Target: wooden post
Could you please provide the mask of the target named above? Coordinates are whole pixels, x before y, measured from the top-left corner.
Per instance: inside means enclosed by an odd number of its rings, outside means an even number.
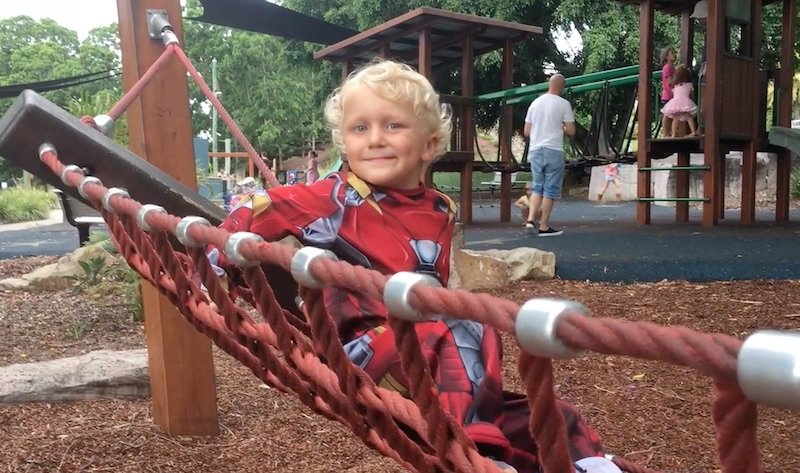
[[[710,168],[704,174],[704,196],[707,200],[703,205],[703,215],[702,220],[704,226],[715,226],[718,222],[718,187],[722,185],[721,176],[721,168],[724,164],[720,143],[721,122],[722,62],[724,58],[723,49],[725,43],[724,32],[724,6],[722,1],[710,1],[707,19],[707,37],[706,48],[707,56],[706,79],[702,100],[705,126],[704,135],[704,164]]]
[[[214,374],[210,340],[193,328],[167,299],[159,294],[155,288],[144,282],[142,289],[154,421],[170,435],[216,435],[218,430]],[[154,79],[127,111],[130,145],[132,151],[191,188],[197,188],[196,173],[193,152],[186,72],[182,64],[176,59],[160,70]],[[149,39],[146,9],[165,10],[177,36],[182,39],[181,11],[179,0],[117,0],[122,51],[124,89],[128,91],[165,49],[162,40]]]
[[[432,40],[430,27],[426,27],[419,33],[418,44],[418,72],[427,78],[433,86],[434,82],[432,72]],[[428,166],[425,171],[422,179],[426,186],[430,187],[434,187],[433,176],[433,166]]]
[[[474,152],[474,104],[463,105],[462,137],[461,150],[469,154],[460,174],[460,221],[465,224],[472,224],[472,188]],[[474,95],[474,43],[471,35],[464,38],[462,49],[461,76],[461,95],[471,99]]]
[[[419,33],[418,48],[418,72],[427,78],[433,85],[432,64],[431,65],[432,58],[432,47],[431,30],[429,26]]]
[[[648,140],[650,136],[650,129],[653,106],[651,102],[651,78],[653,71],[653,62],[652,55],[654,43],[653,31],[654,27],[654,0],[642,0],[640,7],[640,17],[639,26],[640,42],[638,92],[638,114],[637,121],[638,125],[637,142],[637,164],[639,169],[651,167],[651,160],[648,154]],[[652,196],[651,179],[651,171],[638,171],[637,176],[637,196],[646,198]],[[651,220],[651,203],[647,201],[638,201],[636,209],[637,224],[649,224]]]
[[[791,127],[792,93],[794,69],[794,39],[796,34],[797,20],[797,11],[796,0],[783,0],[780,67],[776,88],[780,89],[781,93],[778,100],[779,112],[777,126]],[[791,154],[789,150],[783,149],[777,153],[777,180],[775,221],[789,221],[789,201],[791,166]]]
[[[691,64],[693,58],[694,24],[688,9],[681,12],[681,36],[680,59],[680,64]],[[676,178],[676,197],[689,198],[690,176],[690,171],[677,171]],[[689,203],[684,201],[680,201],[676,203],[676,222],[688,222],[689,218]],[[677,155],[677,167],[684,167],[690,165],[690,154],[686,152],[679,152]]]
[[[499,143],[501,151],[502,163],[509,163],[513,160],[511,144],[513,133],[513,109],[511,105],[503,105],[501,112],[502,116],[501,121],[502,125],[499,131]],[[501,90],[510,89],[513,85],[513,69],[514,65],[513,48],[513,42],[507,38],[504,43],[502,54],[501,75]],[[501,175],[500,220],[500,222],[508,222],[511,220],[511,174],[504,171]]]
[[[752,224],[755,220],[757,157],[761,120],[761,106],[756,106],[757,113],[753,114],[751,121],[751,136],[743,151],[741,175],[741,206],[740,221],[745,224]],[[761,87],[759,72],[761,55],[762,7],[761,2],[751,1],[751,26],[748,41],[750,41],[750,50],[752,57],[752,76],[755,82],[751,85],[755,88]]]

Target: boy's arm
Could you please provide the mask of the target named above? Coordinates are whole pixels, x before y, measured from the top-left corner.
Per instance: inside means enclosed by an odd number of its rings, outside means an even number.
[[[314,221],[331,215],[337,210],[332,180],[323,180],[312,186],[285,186],[273,188],[268,191],[260,191],[244,196],[238,207],[231,212],[219,227],[232,233],[239,232],[251,232],[259,235],[267,241],[276,241],[291,235],[303,241],[303,231]],[[228,261],[220,249],[208,247],[209,260],[216,266],[215,270],[218,274],[225,273],[235,281],[238,271]]]

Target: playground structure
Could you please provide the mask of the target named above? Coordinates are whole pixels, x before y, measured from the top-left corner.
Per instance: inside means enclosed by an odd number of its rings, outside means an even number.
[[[283,246],[228,234],[197,219],[207,204],[169,176],[154,191],[138,179],[160,174],[152,164],[124,159],[130,153],[35,94],[25,93],[0,122],[0,152],[87,201],[101,211],[122,254],[150,284],[144,296],[155,421],[172,435],[215,434],[216,415],[209,345],[195,328],[250,368],[262,380],[282,390],[295,392],[313,410],[346,424],[369,445],[411,469],[422,471],[496,471],[442,411],[432,393],[434,388],[427,372],[409,374],[412,402],[373,384],[346,359],[321,302],[319,285],[338,285],[385,300],[393,315],[389,320],[398,335],[397,345],[413,367],[423,366],[411,322],[396,316],[407,314],[443,314],[489,324],[503,332],[516,335],[527,354],[522,356],[520,369],[532,405],[531,433],[539,447],[545,472],[568,471],[564,432],[554,402],[551,360],[582,349],[659,360],[690,367],[714,378],[717,395],[714,406],[719,461],[723,471],[760,471],[756,435],[756,402],[800,410],[797,335],[770,332],[754,335],[745,342],[722,335],[707,335],[685,329],[589,318],[574,304],[545,310],[540,300],[522,306],[490,297],[418,284],[402,284],[402,280]],[[192,161],[185,73],[160,58],[160,42],[151,38],[154,23],[141,2],[120,0],[121,37],[134,43],[123,43],[127,91],[133,92],[128,113],[132,147],[140,146],[148,160],[168,167]],[[203,247],[212,243],[239,261],[252,292],[245,298],[263,314],[265,322],[255,322],[245,311],[233,305],[210,269]],[[282,278],[263,273],[261,263],[280,268],[303,283],[299,291],[307,309],[298,315],[294,302],[295,288],[281,286]],[[176,21],[175,26],[154,22],[165,39],[180,33],[178,1],[164,0],[146,6],[164,6],[164,14]],[[181,218],[130,199],[160,199],[169,212],[193,216]],[[549,316],[546,330],[531,330],[539,314]],[[628,472],[648,471],[616,458],[616,463]],[[191,276],[199,274],[211,297],[204,296]],[[130,192],[106,188],[101,180],[130,188]],[[313,349],[310,336],[326,348],[323,357]],[[157,87],[142,87],[159,69]],[[386,296],[399,290],[404,295],[399,303]],[[96,118],[91,125],[101,129],[109,122]],[[405,436],[400,424],[414,431],[415,436]],[[190,187],[194,173],[181,175]],[[166,50],[181,57],[173,42]],[[185,149],[175,150],[172,146],[185,143]]]
[[[740,221],[747,224],[755,221],[755,202],[756,156],[760,150],[777,154],[777,181],[775,221],[787,221],[789,217],[789,188],[791,169],[791,153],[788,148],[772,145],[768,139],[767,120],[767,97],[768,83],[773,80],[775,93],[773,125],[790,128],[792,91],[795,59],[794,42],[797,20],[797,5],[795,0],[777,0],[782,6],[782,28],[779,71],[760,71],[763,6],[776,0],[703,0],[707,9],[705,46],[706,50],[706,75],[699,88],[700,115],[704,130],[702,137],[653,138],[650,125],[653,116],[652,85],[649,79],[653,71],[652,53],[655,49],[654,38],[654,13],[656,9],[681,16],[680,64],[693,65],[694,19],[690,16],[699,2],[682,0],[621,0],[640,5],[640,53],[637,163],[639,170],[637,185],[638,189],[637,223],[650,224],[651,203],[660,200],[651,195],[651,174],[661,169],[652,166],[653,157],[677,153],[677,166],[671,169],[677,171],[677,197],[668,199],[676,202],[676,222],[688,222],[690,201],[703,202],[703,226],[715,226],[724,216],[725,155],[730,151],[743,151]],[[703,172],[704,197],[695,199],[689,197],[689,172]],[[703,153],[705,162],[700,166],[690,166],[689,153]]]

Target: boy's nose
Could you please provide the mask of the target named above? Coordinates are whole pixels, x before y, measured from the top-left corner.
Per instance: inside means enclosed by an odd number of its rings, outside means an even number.
[[[383,130],[378,127],[372,127],[369,132],[369,143],[373,145],[378,145],[383,143]]]

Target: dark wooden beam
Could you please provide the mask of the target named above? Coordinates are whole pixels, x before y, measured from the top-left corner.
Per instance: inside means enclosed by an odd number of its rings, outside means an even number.
[[[791,123],[792,93],[793,83],[795,54],[794,47],[794,39],[796,35],[797,21],[798,14],[796,0],[783,0],[782,25],[781,41],[780,68],[776,85],[782,92],[778,101],[779,110],[777,126],[790,127]],[[791,163],[791,154],[788,150],[784,149],[778,153],[777,164],[776,213],[775,217],[776,221],[788,221],[789,217],[790,189]]]
[[[701,88],[702,98],[702,112],[705,125],[704,136],[704,163],[710,170],[704,173],[704,197],[708,199],[703,204],[703,213],[702,222],[704,226],[715,226],[718,222],[718,205],[719,187],[724,185],[721,169],[724,165],[724,154],[721,149],[720,142],[720,134],[722,122],[721,108],[722,96],[722,65],[724,58],[725,32],[725,22],[722,2],[710,1],[708,7],[706,48],[707,64],[706,68],[705,85]]]
[[[432,68],[431,62],[432,48],[430,29],[427,28],[419,32],[418,61],[417,60],[418,67],[418,71],[433,83]]]
[[[760,134],[761,121],[764,110],[756,104],[756,113],[751,116],[751,136],[745,147],[742,158],[741,203],[740,221],[745,224],[751,224],[755,222],[756,208],[756,191],[757,157]],[[751,2],[751,27],[749,38],[753,63],[751,67],[754,69],[752,76],[755,80],[753,87],[761,87],[759,70],[761,57],[762,11],[763,7],[760,2]]]
[[[169,301],[152,286],[143,281],[142,289],[154,422],[172,436],[205,435],[217,435],[218,429],[214,373],[210,340],[194,329]],[[127,112],[130,150],[193,189],[197,188],[186,72],[182,64],[177,59],[164,66]],[[124,89],[129,90],[163,52],[165,47],[161,40],[153,40],[148,37],[147,9],[165,10],[178,38],[182,38],[181,8],[178,0],[117,0],[122,56]]]
[[[467,224],[472,223],[472,189],[474,150],[474,105],[470,104],[463,107],[463,113],[461,150],[470,153],[470,157],[461,170],[460,181],[460,197],[461,205],[460,214],[461,222]],[[471,36],[463,37],[461,69],[461,96],[471,97],[474,95],[474,62],[473,41]]]
[[[638,103],[637,164],[639,168],[651,168],[651,161],[649,156],[647,143],[650,136],[650,130],[653,107],[651,97],[651,83],[650,78],[653,72],[653,66],[651,52],[654,48],[654,5],[653,0],[642,0],[640,7],[640,18],[639,23],[640,45],[638,93]],[[647,171],[637,172],[637,197],[652,197],[651,182],[651,173]],[[636,219],[638,224],[649,224],[651,220],[651,205],[649,201],[638,201],[636,209]]]
[[[687,65],[692,64],[693,54],[694,32],[694,23],[689,9],[685,9],[681,12],[680,53],[680,63]],[[689,171],[678,171],[676,175],[676,197],[689,197],[690,175]],[[684,201],[676,202],[676,222],[688,222],[689,218],[689,202]],[[690,162],[690,154],[686,152],[679,152],[677,155],[677,166],[682,167],[689,166]]]
[[[510,105],[502,105],[501,112],[501,126],[499,132],[499,137],[501,152],[501,158],[503,162],[508,163],[513,161],[511,145],[513,133],[513,107]],[[502,51],[501,80],[501,89],[510,89],[513,85],[513,72],[514,64],[513,47],[514,43],[510,40],[507,40]],[[511,177],[509,173],[503,173],[501,177],[501,183],[500,222],[509,222],[511,218]]]

